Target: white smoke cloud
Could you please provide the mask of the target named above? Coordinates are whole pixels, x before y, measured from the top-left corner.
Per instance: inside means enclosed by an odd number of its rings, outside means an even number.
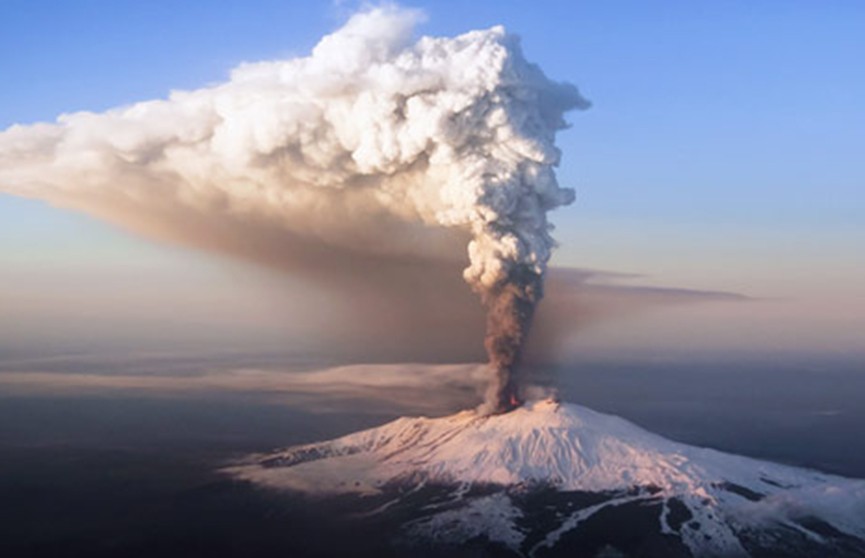
[[[320,243],[366,253],[421,256],[437,251],[438,229],[453,229],[469,233],[467,280],[479,289],[503,280],[512,264],[523,264],[542,274],[553,247],[545,212],[573,200],[573,191],[559,187],[552,170],[560,158],[553,141],[566,110],[587,105],[573,86],[552,82],[521,56],[518,38],[497,27],[452,38],[412,38],[423,13],[396,7],[382,7],[355,14],[340,30],[323,38],[308,57],[240,65],[226,83],[192,91],[174,91],[167,99],[143,102],[101,113],[80,112],[61,115],[55,123],[11,127],[0,134],[0,190],[79,209],[161,238],[186,242],[191,222],[206,221],[226,237],[250,233],[249,226],[286,232],[267,241],[275,244]]]
[[[573,85],[553,82],[522,56],[518,38],[497,27],[452,38],[423,37],[413,43],[414,28],[424,14],[391,6],[358,13],[336,32],[323,38],[308,57],[241,65],[226,83],[95,114],[84,112],[62,115],[55,124],[15,126],[0,134],[0,190],[75,207],[151,235],[270,261],[277,252],[300,268],[327,260],[344,260],[338,271],[357,275],[357,254],[422,259],[448,250],[451,230],[469,239],[463,277],[479,295],[488,311],[486,346],[493,374],[486,407],[504,411],[518,399],[517,368],[536,304],[543,294],[543,280],[554,244],[546,212],[574,200],[573,190],[559,187],[553,171],[561,156],[553,141],[567,110],[589,106]],[[450,253],[450,261],[465,260]]]

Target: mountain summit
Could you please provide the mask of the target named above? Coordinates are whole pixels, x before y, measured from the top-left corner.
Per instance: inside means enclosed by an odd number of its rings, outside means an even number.
[[[452,545],[484,543],[516,555],[588,555],[695,556],[801,555],[865,556],[865,481],[848,479],[674,442],[649,432],[621,418],[553,400],[532,401],[506,414],[484,416],[470,410],[442,418],[401,418],[385,425],[326,442],[289,448],[230,469],[233,475],[267,486],[318,495],[323,498],[351,496],[366,516],[394,514],[399,520],[402,545],[415,541]]]

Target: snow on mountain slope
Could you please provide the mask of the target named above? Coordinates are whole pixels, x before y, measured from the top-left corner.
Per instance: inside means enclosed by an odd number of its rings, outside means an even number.
[[[651,433],[620,418],[575,405],[548,400],[531,402],[507,414],[484,416],[468,411],[444,418],[402,418],[385,425],[330,441],[287,449],[230,470],[235,475],[267,486],[325,494],[354,493],[371,495],[392,486],[455,485],[465,493],[472,486],[532,487],[547,486],[557,490],[610,494],[609,498],[598,504],[582,507],[562,518],[531,550],[555,546],[560,537],[602,509],[632,502],[661,502],[661,532],[677,536],[695,555],[747,555],[741,534],[777,526],[819,542],[830,532],[844,538],[865,539],[865,481],[842,478],[677,443]],[[413,532],[437,539],[444,533],[455,539],[484,535],[514,549],[520,548],[526,533],[515,525],[520,513],[506,493],[472,499],[463,508],[451,508],[412,523]],[[820,528],[812,527],[802,518],[817,518]],[[683,527],[682,513],[691,527]]]

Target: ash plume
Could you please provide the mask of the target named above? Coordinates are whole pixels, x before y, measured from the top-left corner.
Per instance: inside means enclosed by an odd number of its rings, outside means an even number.
[[[505,279],[493,287],[482,292],[482,298],[487,308],[487,331],[484,344],[488,355],[493,377],[489,385],[482,410],[488,412],[502,412],[510,410],[520,404],[523,395],[520,390],[521,384],[518,374],[525,338],[529,330],[536,306],[543,295],[543,275],[524,265],[518,264],[511,269]]]
[[[16,125],[0,133],[0,191],[78,209],[155,238],[257,259],[263,263],[302,272],[318,265],[337,275],[356,272],[349,263],[321,262],[348,254],[385,259],[462,261],[453,249],[455,238],[470,238],[464,277],[489,309],[486,345],[495,377],[486,407],[500,412],[517,393],[519,357],[554,245],[546,212],[573,201],[573,190],[559,187],[554,172],[561,154],[554,144],[556,132],[565,126],[564,112],[589,106],[574,86],[549,80],[538,67],[525,61],[517,37],[495,27],[450,38],[413,37],[422,12],[386,6],[355,14],[342,28],[322,39],[309,56],[240,65],[225,83],[191,91],[173,91],[167,99],[142,102],[101,113],[81,112],[61,115],[54,124]],[[255,246],[254,255],[245,254],[245,246]]]

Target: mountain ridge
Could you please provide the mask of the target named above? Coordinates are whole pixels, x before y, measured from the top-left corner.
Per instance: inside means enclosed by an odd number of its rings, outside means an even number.
[[[663,438],[625,420],[573,404],[548,399],[528,402],[509,413],[485,416],[471,410],[440,418],[402,417],[388,424],[325,442],[300,446],[253,458],[250,463],[231,468],[232,475],[266,486],[318,495],[353,494],[361,498],[386,493],[395,487],[452,486],[456,505],[440,511],[428,510],[405,526],[415,536],[441,541],[443,532],[455,538],[484,536],[522,554],[534,554],[541,549],[555,547],[564,536],[601,511],[631,504],[659,505],[658,526],[660,533],[680,540],[694,556],[747,556],[757,542],[791,533],[816,545],[851,547],[850,556],[865,555],[865,482],[691,446]],[[523,548],[531,530],[518,525],[521,514],[515,493],[549,488],[561,493],[605,495],[603,501],[563,512],[531,548]],[[481,495],[465,496],[477,487],[497,487]]]

